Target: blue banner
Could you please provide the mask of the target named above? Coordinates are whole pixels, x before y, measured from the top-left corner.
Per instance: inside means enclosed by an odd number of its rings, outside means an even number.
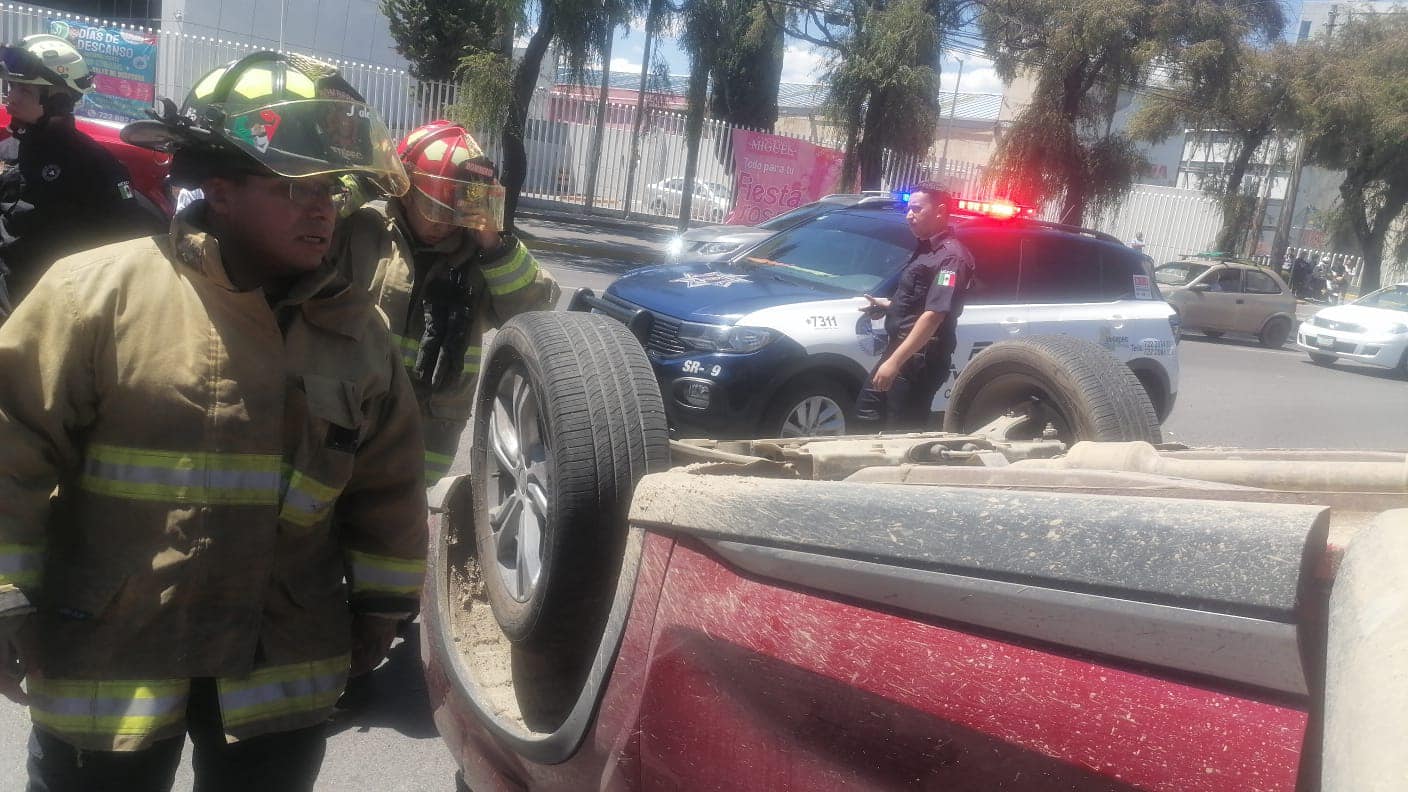
[[[119,121],[130,121],[146,118],[146,110],[154,106],[158,39],[156,33],[95,25],[71,20],[50,18],[49,23],[50,32],[71,42],[82,54],[94,79],[95,90],[87,95],[75,110],[77,115]]]

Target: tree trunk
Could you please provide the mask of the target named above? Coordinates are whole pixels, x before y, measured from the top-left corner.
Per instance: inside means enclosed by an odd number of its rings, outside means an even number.
[[[691,70],[689,85],[689,108],[686,120],[687,157],[681,198],[678,228],[681,233],[688,229],[691,218],[694,181],[698,166],[700,146],[706,106],[709,69],[704,58],[697,56]]]
[[[860,129],[860,120],[852,115],[846,122],[845,129],[844,154],[840,189],[844,192],[850,192],[858,190],[859,158],[858,145]]]
[[[663,0],[653,0],[650,5],[645,26],[645,38],[638,94],[633,121],[630,156],[627,169],[626,190],[622,214],[622,218],[628,218],[632,208],[636,178],[640,156],[640,139],[645,110],[645,104],[653,40]]]
[[[588,164],[588,174],[585,201],[585,206],[588,211],[594,208],[602,149],[610,85],[610,64],[615,25],[608,25],[604,38],[602,54],[601,83],[597,106],[597,115]]]
[[[1240,148],[1229,164],[1226,182],[1223,191],[1223,224],[1217,238],[1217,250],[1233,252],[1245,235],[1255,197],[1241,195],[1242,185],[1251,160],[1269,135],[1269,130],[1250,133],[1239,140]]]
[[[1059,222],[1063,224],[1080,227],[1084,221],[1084,213],[1087,199],[1084,181],[1077,179],[1068,184],[1063,198]]]
[[[883,180],[883,157],[884,151],[882,130],[884,121],[884,95],[872,91],[866,108],[861,137],[857,147],[857,155],[862,190],[882,190]]]
[[[539,20],[539,25],[526,46],[523,58],[513,73],[509,111],[501,138],[504,158],[503,183],[505,190],[505,231],[512,232],[519,196],[526,179],[527,161],[525,138],[525,124],[545,53],[554,34],[554,19],[549,9],[545,7]]]
[[[1355,169],[1351,168],[1340,189],[1346,210],[1350,213],[1350,220],[1364,260],[1360,283],[1360,293],[1367,293],[1380,288],[1383,253],[1389,230],[1408,204],[1408,177],[1396,183],[1391,181],[1385,195],[1383,203],[1371,218],[1364,195],[1365,187],[1363,180],[1357,179]]]

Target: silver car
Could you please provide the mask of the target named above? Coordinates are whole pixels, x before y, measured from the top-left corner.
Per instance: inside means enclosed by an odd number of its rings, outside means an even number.
[[[1214,339],[1226,333],[1250,334],[1257,337],[1264,346],[1275,348],[1283,346],[1296,329],[1296,301],[1290,289],[1278,274],[1266,268],[1234,261],[1198,258],[1190,258],[1156,267],[1155,279],[1166,299],[1178,314],[1183,331],[1197,330]]]

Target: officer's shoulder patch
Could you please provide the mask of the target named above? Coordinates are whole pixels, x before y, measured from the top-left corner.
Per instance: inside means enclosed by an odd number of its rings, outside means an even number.
[[[951,270],[946,269],[938,272],[935,281],[935,285],[943,287],[952,287],[955,283],[955,272]]]
[[[129,181],[122,181],[117,184],[117,189],[120,195],[124,199],[129,200],[133,198],[133,191]]]
[[[60,166],[56,164],[49,164],[44,166],[41,171],[41,175],[44,180],[52,182],[58,178],[62,173]]]

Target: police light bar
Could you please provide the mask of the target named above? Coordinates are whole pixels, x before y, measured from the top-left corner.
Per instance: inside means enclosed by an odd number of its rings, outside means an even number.
[[[1034,214],[1033,208],[1019,205],[1013,202],[1002,200],[993,200],[983,201],[968,199],[958,199],[956,203],[959,211],[982,215],[1001,220],[1007,220]]]

